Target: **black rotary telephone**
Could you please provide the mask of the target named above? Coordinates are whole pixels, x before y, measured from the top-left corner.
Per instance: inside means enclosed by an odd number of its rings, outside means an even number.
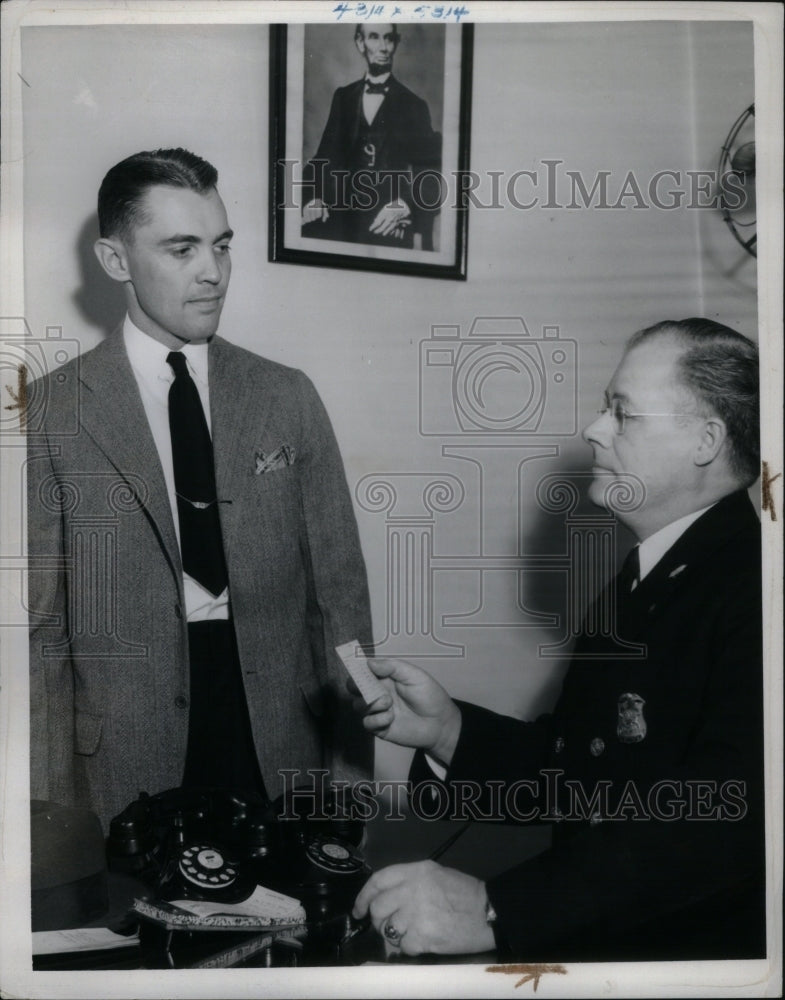
[[[307,811],[295,803],[302,800],[302,790],[289,801],[283,796],[274,802],[221,789],[177,788],[151,796],[144,793],[111,821],[106,845],[109,869],[133,875],[150,885],[160,900],[187,899],[234,902],[247,898],[258,883],[301,899],[306,907],[310,899],[334,899],[342,904],[353,898],[370,873],[360,849],[365,825],[352,814],[350,794],[313,796]]]

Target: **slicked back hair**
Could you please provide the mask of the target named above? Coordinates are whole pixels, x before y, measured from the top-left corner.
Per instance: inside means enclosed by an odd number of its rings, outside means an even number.
[[[760,469],[759,359],[756,344],[733,329],[706,318],[691,318],[678,321],[666,320],[635,333],[627,343],[627,351],[657,336],[670,336],[685,349],[676,362],[679,381],[695,396],[700,405],[722,419],[726,426],[730,468],[742,486],[747,487],[757,479]]]
[[[134,228],[145,219],[141,200],[149,188],[160,185],[188,189],[204,195],[217,184],[218,172],[209,162],[182,148],[174,148],[136,153],[113,166],[103,179],[98,196],[98,213],[100,234],[103,238],[118,236],[126,240],[132,240]]]

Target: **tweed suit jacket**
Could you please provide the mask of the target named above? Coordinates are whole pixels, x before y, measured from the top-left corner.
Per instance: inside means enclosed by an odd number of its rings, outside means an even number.
[[[489,880],[487,890],[498,915],[497,935],[503,951],[518,959],[591,961],[759,957],[764,954],[763,726],[760,525],[746,491],[728,495],[690,526],[618,610],[619,631],[625,640],[643,645],[644,655],[631,659],[611,658],[607,640],[585,634],[579,638],[554,712],[527,723],[461,702],[462,730],[447,778],[482,784],[494,778],[508,788],[521,779],[537,782],[522,789],[511,818],[521,820],[525,811],[553,824],[553,848]],[[620,710],[620,697],[637,696],[631,731]],[[412,779],[423,778],[423,759],[415,758]],[[607,787],[607,800],[592,795]]]
[[[31,386],[31,406],[42,400],[45,417],[27,440],[32,796],[88,806],[106,822],[144,789],[152,793],[181,784],[185,757],[189,711],[189,654],[180,555],[162,469],[119,330],[91,351]],[[370,644],[371,630],[367,582],[352,505],[338,448],[325,409],[307,376],[215,338],[209,346],[210,407],[221,524],[228,569],[231,606],[254,739],[266,787],[272,798],[283,789],[278,769],[328,768],[336,778],[372,775],[372,745],[351,709],[334,646],[355,639]],[[268,471],[259,472],[260,457],[277,456]]]

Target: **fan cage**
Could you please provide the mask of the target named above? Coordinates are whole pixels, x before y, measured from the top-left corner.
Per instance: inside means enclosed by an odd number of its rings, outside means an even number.
[[[730,208],[727,203],[725,191],[722,180],[728,173],[740,173],[732,168],[731,159],[736,141],[742,129],[750,118],[754,117],[754,104],[752,104],[737,118],[730,130],[722,146],[717,173],[718,203],[722,213],[723,220],[727,225],[737,242],[753,257],[758,257],[756,248],[757,236],[755,232],[747,239],[738,231],[756,225],[756,219],[743,223],[734,218]]]

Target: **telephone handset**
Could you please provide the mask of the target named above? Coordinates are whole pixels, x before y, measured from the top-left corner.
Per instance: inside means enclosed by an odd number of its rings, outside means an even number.
[[[144,793],[111,821],[107,850],[110,869],[133,874],[150,884],[160,898],[209,900],[232,902],[247,898],[258,883],[294,896],[351,897],[370,873],[359,847],[364,826],[337,802],[318,812],[326,818],[314,820],[289,808],[285,813],[283,797],[274,803],[259,798],[252,799],[224,790],[197,788],[177,788],[151,796]],[[278,820],[284,814],[295,818]]]

